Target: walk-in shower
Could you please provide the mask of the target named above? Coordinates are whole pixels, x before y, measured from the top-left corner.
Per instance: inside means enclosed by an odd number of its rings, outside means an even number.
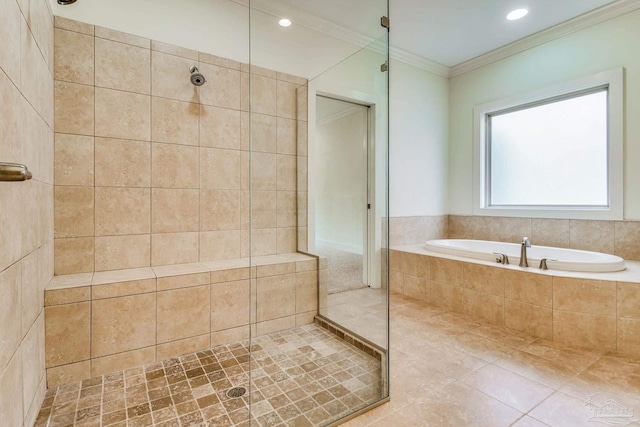
[[[368,0],[360,37],[340,40],[322,31],[335,26],[344,2],[333,0],[331,8],[282,0],[244,3],[233,0],[214,0],[196,3],[162,2],[162,7],[121,7],[125,0],[94,0],[90,9],[55,7],[55,55],[55,276],[45,298],[46,371],[49,390],[36,425],[80,423],[154,425],[328,426],[388,399],[387,170],[387,74],[380,66],[388,61],[387,29],[378,23],[387,13],[387,0]],[[327,291],[327,274],[341,257],[327,258],[316,250],[317,217],[330,220],[316,203],[325,196],[317,166],[323,140],[316,137],[318,95],[357,104],[367,125],[367,160],[359,170],[359,207],[347,206],[348,196],[337,194],[331,209],[345,209],[345,215],[363,215],[360,237],[366,236],[367,277],[356,293]],[[296,24],[284,29],[277,22],[284,13]],[[362,322],[348,322],[356,315]],[[338,240],[326,243],[341,247]]]

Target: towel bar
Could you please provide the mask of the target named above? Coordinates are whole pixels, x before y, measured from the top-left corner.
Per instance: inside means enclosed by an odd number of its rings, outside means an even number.
[[[25,165],[21,164],[11,163],[4,163],[0,162],[0,181],[23,181],[28,180],[32,178],[32,174]]]

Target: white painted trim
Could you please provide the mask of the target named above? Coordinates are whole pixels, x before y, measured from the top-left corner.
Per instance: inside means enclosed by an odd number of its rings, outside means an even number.
[[[363,247],[361,247],[330,241],[319,239],[317,239],[318,242],[322,242],[322,244],[335,249],[355,254],[359,255],[363,255]]]
[[[319,125],[324,125],[346,117],[359,111],[359,107],[354,106],[347,109],[333,114],[322,119],[317,121],[318,126]]]
[[[294,25],[302,26],[307,28],[353,44],[357,46],[362,47],[367,45],[374,41],[372,37],[359,33],[348,28],[311,14],[291,5],[285,5],[267,0],[250,0],[251,9],[252,9],[280,18],[285,16],[291,20]],[[231,0],[237,3],[248,6],[248,0]]]
[[[410,53],[396,47],[390,47],[389,55],[392,60],[396,60],[442,77],[450,78],[451,68],[442,64],[415,54]]]
[[[606,21],[636,10],[640,8],[640,0],[619,0],[531,35],[518,40],[489,52],[451,67],[446,66],[425,57],[411,53],[391,45],[389,53],[390,58],[442,77],[452,78],[465,73],[524,51],[583,29]],[[251,0],[251,7],[255,9],[273,16],[287,15],[297,24],[361,47],[367,46],[374,42],[374,38],[361,34],[350,29],[305,12],[300,9],[289,6],[283,7],[267,0]],[[231,0],[245,6],[249,5],[249,0]]]
[[[385,100],[382,96],[318,82],[316,79],[311,79],[308,85],[308,209],[307,239],[308,245],[308,252],[315,253],[316,225],[316,196],[317,192],[315,178],[317,174],[315,161],[316,157],[316,96],[319,95],[367,106],[371,120],[369,124],[369,152],[374,151],[387,144],[386,137],[383,127],[387,121],[382,114],[386,114]],[[377,193],[382,191],[379,180],[374,180],[371,184],[370,201],[374,209],[369,210],[369,223],[370,234],[368,243],[373,251],[373,259],[369,266],[369,285],[373,288],[381,288],[381,283],[382,260],[381,253],[383,238],[381,234],[382,227],[381,225],[382,217],[387,216],[386,209],[387,199],[376,200]],[[386,171],[380,171],[378,165],[373,165],[370,170],[376,177],[381,179],[380,174],[386,179]],[[384,153],[377,153],[377,158],[373,162],[378,162],[388,154]]]
[[[451,67],[449,77],[455,77],[473,70],[551,41],[586,28],[606,21],[636,10],[640,8],[640,0],[619,0],[539,32],[526,37],[477,57]]]
[[[318,32],[319,32],[349,43],[361,48],[371,45],[376,39],[357,32],[314,15],[308,13],[289,5],[284,6],[267,0],[251,0],[251,8],[276,17],[286,16],[296,24]],[[449,77],[450,73],[450,68],[427,58],[405,51],[396,47],[391,47],[389,54],[390,58],[432,73],[442,77]],[[249,0],[230,0],[247,7],[249,6]],[[382,52],[386,57],[386,52]]]
[[[507,216],[520,217],[619,220],[623,220],[624,118],[624,68],[617,68],[538,90],[479,105],[473,108],[474,123],[473,138],[474,149],[473,156],[473,214],[485,216]],[[486,207],[486,179],[485,172],[487,163],[485,146],[486,126],[486,114],[566,94],[604,85],[609,85],[608,96],[609,125],[608,130],[608,151],[609,209],[582,209],[548,208],[540,209],[523,207],[519,208]]]

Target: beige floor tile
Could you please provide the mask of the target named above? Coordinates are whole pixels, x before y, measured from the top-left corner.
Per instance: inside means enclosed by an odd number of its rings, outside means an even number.
[[[391,377],[390,382],[392,385],[393,393],[398,392],[419,398],[431,390],[438,390],[455,380],[447,373],[434,364],[430,363],[416,363],[416,360],[399,352],[392,353],[391,360]],[[398,362],[393,362],[395,356]]]
[[[582,427],[590,425],[589,418],[593,415],[593,411],[588,408],[585,404],[585,400],[575,398],[560,392],[557,392],[531,411],[530,416],[553,427]]]
[[[554,390],[541,384],[494,365],[488,365],[480,369],[469,374],[461,379],[462,382],[520,411],[525,412],[530,410],[549,396],[553,394]]]
[[[635,406],[640,408],[640,359],[609,354],[601,358],[576,377],[561,390],[565,393],[580,398],[592,393],[602,393],[621,403]]]
[[[517,350],[510,355],[493,363],[496,365],[525,377],[533,380],[552,388],[557,389],[565,384],[575,375],[575,371],[557,362],[547,360],[523,351]]]
[[[367,355],[316,325],[308,325],[246,340],[233,342],[155,362],[153,346],[101,358],[91,364],[94,378],[49,389],[35,426],[73,424],[74,419],[79,420],[74,425],[124,425],[112,423],[122,422],[130,426],[195,426],[218,425],[223,418],[227,425],[246,426],[249,398],[230,399],[225,393],[233,386],[250,387],[253,420],[251,425],[260,425],[255,420],[273,425],[318,426],[329,424],[380,399],[380,381],[370,381],[379,378],[381,366],[379,361]],[[405,398],[388,405],[374,419],[379,418],[396,409],[400,410],[410,402]],[[145,365],[123,371],[117,368],[126,362],[130,366]],[[204,335],[204,341],[197,344],[208,346],[208,338]],[[186,347],[178,345],[172,352]]]
[[[525,415],[515,423],[511,426],[516,427],[546,427],[547,425],[535,419]]]
[[[422,426],[426,427],[445,426],[454,426],[447,419],[434,413],[429,411],[429,408],[416,404],[411,404],[369,425],[379,427],[393,426],[398,427],[404,426],[409,427]]]
[[[580,349],[544,339],[540,339],[522,348],[522,350],[550,361],[555,361],[561,363],[576,372],[584,370],[602,357],[603,352],[595,350]]]
[[[428,407],[430,411],[446,419],[445,425],[460,426],[508,426],[521,417],[522,413],[488,396],[473,388],[459,382],[455,382],[436,392],[430,393],[415,403],[423,407]]]
[[[487,324],[480,324],[476,329],[472,330],[472,333],[481,336],[492,339],[504,345],[516,348],[520,348],[534,342],[537,338],[518,331],[510,330]]]
[[[514,349],[487,338],[479,337],[471,334],[467,334],[454,337],[449,339],[445,338],[440,339],[444,345],[488,362],[492,362],[498,359],[506,356],[511,353]]]

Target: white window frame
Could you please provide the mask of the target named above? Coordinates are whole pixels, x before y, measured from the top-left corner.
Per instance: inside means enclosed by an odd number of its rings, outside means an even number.
[[[619,220],[623,219],[623,146],[624,124],[624,68],[617,68],[554,86],[487,103],[474,107],[474,178],[473,215],[526,217],[541,218]],[[489,206],[488,165],[487,116],[493,113],[547,100],[567,95],[604,86],[608,87],[608,191],[609,199],[607,207],[500,206]]]

